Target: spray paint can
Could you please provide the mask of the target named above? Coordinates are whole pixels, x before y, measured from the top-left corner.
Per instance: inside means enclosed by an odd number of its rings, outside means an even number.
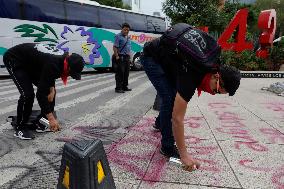
[[[180,159],[172,157],[170,157],[169,162],[169,163],[178,167],[181,168],[185,169],[185,165],[182,163]],[[193,165],[193,170],[196,170],[197,169],[196,165]]]
[[[169,162],[169,163],[178,167],[182,167],[183,164],[182,163],[180,159],[174,157],[170,157]]]
[[[49,121],[46,119],[42,117],[39,121],[41,124],[47,127],[49,127]]]

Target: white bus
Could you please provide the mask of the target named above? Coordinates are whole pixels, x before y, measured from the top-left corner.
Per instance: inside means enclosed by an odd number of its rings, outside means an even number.
[[[0,67],[4,68],[3,59],[3,55],[7,49],[21,43],[34,42],[47,44],[71,53],[74,52],[82,55],[86,62],[85,68],[104,69],[112,67],[111,58],[113,52],[112,48],[115,35],[121,31],[121,24],[125,22],[129,23],[131,27],[130,38],[131,36],[132,66],[133,69],[140,69],[139,57],[144,43],[159,36],[165,31],[166,27],[165,18],[138,13],[132,11],[105,6],[99,4],[91,1],[67,0],[0,0]]]

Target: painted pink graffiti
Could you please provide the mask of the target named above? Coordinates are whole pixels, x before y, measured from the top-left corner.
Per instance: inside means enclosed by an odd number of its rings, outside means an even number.
[[[284,143],[284,135],[280,132],[274,129],[268,128],[263,128],[259,130],[264,134],[264,135],[269,137],[270,142],[274,144],[278,142],[278,141]]]
[[[112,144],[111,150],[108,156],[109,161],[118,167],[122,169],[126,170],[134,175],[139,179],[143,179],[145,181],[150,185],[154,185],[155,183],[151,181],[160,181],[163,174],[168,166],[167,159],[162,156],[159,152],[160,138],[160,133],[152,131],[152,126],[155,122],[155,118],[149,117],[144,117],[137,125],[133,126],[129,129],[129,133],[133,133],[133,136],[128,137],[124,138],[117,143]],[[190,147],[191,153],[196,159],[202,163],[200,170],[207,171],[213,173],[221,173],[221,166],[217,160],[213,160],[208,158],[215,155],[218,151],[218,146],[210,145],[204,145],[203,140],[195,136],[189,135],[191,136],[186,136],[187,143],[189,143]],[[205,119],[201,117],[187,117],[186,120],[186,127],[190,127],[192,129],[196,129],[202,126],[200,122]],[[130,153],[125,149],[129,146],[147,146],[148,149],[141,149],[141,153],[137,154]],[[221,179],[220,175],[216,174],[213,174],[214,179],[213,183],[217,185]],[[151,163],[147,169],[143,164],[147,164],[151,159]],[[145,150],[147,152],[142,153]]]
[[[218,153],[218,147],[216,146],[191,146],[191,150],[192,150],[195,152],[191,153],[195,158],[197,160],[202,163],[201,164],[200,170],[208,171],[213,172],[221,172],[220,166],[218,163],[218,161],[212,160],[201,158],[199,157],[202,156],[207,155],[207,158],[214,155],[217,151]]]
[[[273,184],[278,188],[276,189],[284,189],[284,166],[283,166],[279,168],[275,170],[275,171],[272,176],[272,180],[271,178]]]
[[[208,105],[214,112],[218,118],[221,122],[221,126],[216,129],[219,132],[231,135],[233,138],[237,139],[234,143],[234,148],[240,151],[242,146],[243,146],[253,151],[258,152],[265,152],[270,151],[265,145],[261,144],[251,136],[244,123],[241,122],[245,119],[240,118],[237,114],[230,112],[226,111],[226,108],[230,108],[232,107],[230,103],[223,103],[217,102],[219,103],[209,103]],[[270,172],[275,171],[272,175],[271,180],[274,186],[278,189],[284,189],[284,185],[283,180],[284,175],[283,166],[280,170],[269,165],[265,166],[260,166],[254,165],[254,162],[250,159],[243,159],[239,161],[239,165],[244,167],[253,171]],[[268,128],[263,128],[259,130],[265,135],[268,136],[271,142],[275,143],[278,141],[283,141],[283,135],[278,131],[274,129]],[[278,104],[269,104],[268,108],[274,111],[279,112],[283,112],[284,108]],[[238,139],[246,139],[244,141],[238,141]]]
[[[139,161],[146,163],[151,159],[156,149],[157,144],[158,146],[158,141],[153,139],[154,138],[149,138],[147,139],[135,136],[132,137],[121,140],[119,143],[115,144],[115,147],[111,149],[113,150],[108,154],[108,157],[109,161],[118,165],[130,172],[134,173],[140,179],[142,179],[144,175],[145,170],[146,166],[139,167],[137,162]],[[143,155],[134,155],[120,149],[130,144],[133,145],[140,146],[145,143],[148,147],[148,150],[145,151],[147,152],[143,152]],[[157,170],[157,172],[161,172],[161,170]],[[130,161],[134,161],[136,163],[134,163]],[[158,177],[158,173],[156,176]],[[158,179],[160,178],[155,178]]]
[[[272,174],[271,181],[274,186],[278,189],[284,189],[284,166],[278,167],[276,168],[272,167],[269,165],[261,167],[262,166],[255,166],[250,164],[253,164],[253,160],[248,159],[244,159],[239,161],[239,164],[244,167],[254,171],[263,172],[267,173],[268,172],[273,172]]]
[[[232,106],[231,105],[230,103],[224,103],[222,102],[218,103],[220,102],[217,102],[213,103],[209,103],[208,106],[213,109],[218,109],[222,108],[220,109],[227,108],[228,106]]]
[[[123,138],[122,140],[117,143],[113,143],[112,151],[108,155],[108,160],[112,163],[118,166],[123,169],[128,171],[138,177],[138,179],[143,179],[146,171],[146,166],[141,166],[141,164],[149,162],[153,157],[156,151],[160,141],[157,137],[158,134],[151,131],[150,129],[154,122],[154,118],[145,118],[138,124],[130,129],[130,132],[137,133],[132,136],[127,138]],[[151,180],[160,180],[160,177],[165,168],[166,162],[166,158],[160,158],[160,160],[154,163],[151,168],[155,170],[153,173],[153,170],[151,175],[151,170],[149,171],[151,176]],[[143,145],[148,146],[146,153],[138,154],[133,155],[126,151],[121,150],[124,148],[127,148],[127,145],[135,146],[139,146]]]
[[[243,146],[255,151],[261,152],[268,151],[267,147],[256,142],[259,142],[252,137],[247,129],[246,125],[241,122],[245,119],[238,117],[240,116],[235,113],[226,111],[226,108],[229,108],[234,107],[229,103],[222,103],[218,102],[216,103],[210,103],[208,104],[209,108],[213,110],[217,117],[221,122],[221,127],[217,127],[216,129],[218,132],[228,134],[237,139],[244,139],[247,141],[240,141],[236,140],[234,146],[235,148],[239,150]]]
[[[249,159],[242,159],[244,160],[240,160],[239,163],[240,165],[250,169],[254,171],[260,171],[267,172],[272,170],[272,168],[270,167],[257,167],[252,165],[248,165],[253,163],[253,161]]]
[[[281,116],[280,117],[280,119],[284,120],[284,103],[282,102],[283,103],[279,102],[273,102],[271,103],[264,103],[264,104],[266,107],[267,108],[270,110],[271,110],[277,113],[277,115]]]
[[[188,117],[190,118],[185,118],[184,121],[184,125],[185,127],[196,128],[200,128],[201,126],[201,125],[198,121],[205,119],[202,117]]]
[[[144,43],[148,41],[150,41],[156,38],[154,37],[148,36],[144,34],[139,34],[141,35],[130,35],[131,40],[138,41],[140,43]]]

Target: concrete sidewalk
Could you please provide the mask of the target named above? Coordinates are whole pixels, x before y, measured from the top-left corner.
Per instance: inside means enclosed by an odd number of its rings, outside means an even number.
[[[14,139],[11,126],[7,124],[2,125],[0,136],[0,151],[3,155],[0,159],[0,189],[32,188],[56,188],[64,141],[69,141],[73,138],[87,139],[100,137],[103,141],[117,189],[200,189],[233,188],[284,189],[284,98],[273,93],[259,89],[266,87],[273,83],[283,81],[283,78],[275,79],[250,79],[242,78],[240,88],[235,96],[220,95],[212,96],[203,93],[198,99],[196,93],[188,106],[185,123],[185,130],[188,148],[190,153],[201,162],[201,169],[193,172],[186,172],[176,166],[169,164],[167,159],[159,153],[160,143],[160,133],[153,131],[152,127],[158,112],[148,108],[146,115],[141,107],[150,107],[154,100],[154,92],[150,94],[143,93],[150,85],[148,81],[139,88],[134,88],[132,92],[116,97],[105,104],[101,104],[96,112],[90,112],[74,122],[66,121],[61,132],[54,134],[43,134],[32,141],[22,141]],[[129,100],[136,94],[143,94],[143,98],[133,101]],[[106,115],[112,117],[100,126],[99,121]],[[134,123],[135,114],[138,110],[143,112]],[[122,114],[115,114],[112,109],[116,109]],[[117,122],[118,128],[110,124]]]
[[[222,188],[254,188],[269,189],[273,188],[280,189],[284,189],[284,98],[269,92],[260,90],[261,87],[268,86],[274,82],[283,81],[283,79],[242,79],[242,83],[239,91],[234,97],[230,97],[218,95],[213,97],[203,93],[200,98],[194,97],[189,104],[185,122],[185,130],[188,147],[189,152],[197,159],[201,162],[201,169],[190,173],[168,163],[166,159],[159,153],[160,141],[160,133],[154,132],[152,128],[157,112],[150,110],[137,125],[131,127],[128,134],[120,141],[112,145],[108,158],[111,163],[112,172],[117,184],[117,188],[130,188],[149,189],[153,188],[166,189],[189,189]]]

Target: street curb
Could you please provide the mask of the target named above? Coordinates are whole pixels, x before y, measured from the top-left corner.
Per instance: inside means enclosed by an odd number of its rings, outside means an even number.
[[[241,71],[241,74],[242,78],[284,78],[284,72],[282,71]]]

